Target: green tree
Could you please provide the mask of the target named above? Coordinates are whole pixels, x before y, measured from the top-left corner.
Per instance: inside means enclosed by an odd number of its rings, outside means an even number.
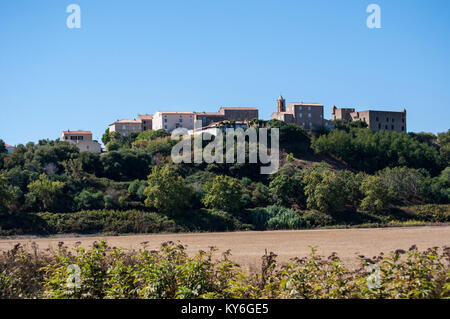
[[[142,132],[137,135],[136,140],[136,141],[145,140],[154,140],[158,138],[161,138],[166,137],[171,135],[164,129],[160,129],[158,130],[147,130]]]
[[[0,154],[3,153],[7,153],[7,149],[6,149],[4,141],[1,139],[0,140]]]
[[[406,205],[417,204],[422,202],[425,200],[422,196],[424,182],[426,177],[418,170],[405,167],[396,167],[394,168],[386,168],[378,172],[383,184],[386,188],[390,189],[394,200],[399,204]]]
[[[63,193],[64,183],[62,182],[49,180],[45,174],[41,174],[38,180],[31,182],[28,186],[29,191],[27,195],[38,207],[39,209],[50,210],[55,209],[59,199]]]
[[[446,131],[448,132],[439,133],[437,137],[437,141],[440,147],[440,153],[445,165],[448,166],[450,165],[450,130]]]
[[[163,166],[155,166],[152,170],[151,174],[148,177],[148,184],[143,193],[146,198],[144,203],[148,206],[156,208],[159,211],[166,213],[178,213],[188,206],[191,190],[185,183],[182,177],[177,172],[173,166],[169,165],[165,165]]]
[[[104,206],[103,199],[103,192],[99,191],[85,189],[73,199],[78,210],[89,209],[99,209],[103,207]]]
[[[315,209],[324,213],[332,213],[344,211],[346,207],[345,206],[347,202],[346,184],[341,175],[329,169],[316,170],[312,169],[304,178],[305,187],[304,187],[306,198],[307,207],[310,209]]]
[[[242,187],[241,183],[236,179],[228,176],[220,175],[214,178],[211,182],[207,182],[204,186],[205,193],[202,199],[203,204],[207,207],[222,210],[229,212],[237,212],[242,206],[241,198],[243,193]]]
[[[294,176],[290,176],[283,174],[277,176],[270,182],[269,187],[272,198],[275,204],[284,206],[289,207],[295,204],[302,206],[304,205],[304,193],[302,181],[300,177],[295,175]]]
[[[381,176],[376,176],[368,175],[363,181],[360,188],[365,197],[363,199],[359,207],[364,211],[375,213],[385,212],[388,208],[392,199],[392,194],[389,188],[384,185]]]
[[[0,174],[0,215],[5,213],[9,210],[8,209],[10,203],[13,198],[13,192],[10,191],[5,177],[3,174]]]

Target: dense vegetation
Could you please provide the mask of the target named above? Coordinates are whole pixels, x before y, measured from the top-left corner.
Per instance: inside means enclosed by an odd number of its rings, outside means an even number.
[[[261,175],[259,164],[240,163],[230,164],[172,164],[170,157],[171,150],[177,141],[172,140],[164,130],[150,131],[125,137],[106,131],[103,140],[109,151],[100,155],[79,151],[75,146],[66,142],[44,140],[17,146],[13,153],[7,154],[4,144],[0,139],[0,235],[27,234],[31,233],[46,234],[70,232],[83,233],[108,232],[116,233],[230,230],[251,229],[290,229],[338,226],[412,224],[450,222],[450,131],[436,135],[425,133],[402,133],[372,132],[359,123],[336,123],[336,130],[309,132],[296,125],[273,120],[267,122],[254,120],[251,125],[280,128],[281,162],[282,166],[275,175]]]
[[[286,265],[279,265],[273,252],[262,256],[261,271],[250,273],[232,261],[231,252],[227,251],[220,256],[216,256],[214,247],[207,251],[200,251],[194,256],[188,256],[182,243],[164,242],[158,251],[144,248],[137,251],[125,251],[119,248],[109,248],[106,242],[100,241],[89,249],[77,248],[75,252],[70,250],[61,242],[56,251],[42,253],[35,245],[31,251],[19,245],[0,256],[0,298],[69,298],[73,299],[150,298],[186,299],[201,298],[275,298],[279,299],[288,298],[384,298],[450,298],[450,248],[431,248],[421,252],[413,245],[408,251],[398,250],[387,255],[382,254],[371,258],[360,256],[361,267],[349,271],[334,252],[328,259],[317,255],[314,247],[309,257],[296,258]]]

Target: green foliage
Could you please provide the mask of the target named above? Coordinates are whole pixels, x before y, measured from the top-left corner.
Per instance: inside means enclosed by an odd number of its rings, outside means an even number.
[[[160,130],[147,130],[140,133],[138,135],[136,139],[136,141],[145,140],[154,140],[158,138],[162,138],[170,136],[170,135],[167,131],[163,129],[158,129]]]
[[[273,201],[278,205],[283,205],[289,207],[295,204],[302,206],[304,205],[304,193],[302,179],[298,176],[290,176],[282,174],[277,176],[270,182],[269,186],[270,192],[272,196]]]
[[[278,213],[267,221],[267,227],[274,230],[287,229],[298,229],[305,228],[305,222],[299,213],[295,210],[286,208],[282,208]]]
[[[298,299],[427,299],[450,298],[450,291],[448,286],[450,269],[447,249],[433,248],[422,251],[413,246],[407,251],[399,249],[386,255],[381,254],[372,258],[360,257],[360,267],[349,270],[335,253],[327,257],[317,255],[317,248],[313,247],[309,256],[294,259],[286,265],[279,265],[273,252],[267,253],[261,257],[261,271],[249,273],[230,259],[231,252],[227,251],[220,256],[216,254],[217,249],[212,247],[207,251],[201,251],[189,256],[181,243],[165,242],[156,250],[149,250],[145,245],[142,249],[130,251],[109,247],[105,241],[98,241],[90,248],[76,248],[74,252],[61,243],[56,251],[44,254],[36,250],[30,251],[19,245],[0,256],[0,298],[103,299],[120,298],[149,299]],[[74,278],[79,274],[79,285],[68,285]]]
[[[5,143],[1,138],[0,140],[0,154],[5,153],[7,153],[7,149],[5,145]]]
[[[38,180],[31,182],[28,186],[28,191],[27,197],[30,202],[41,210],[52,210],[57,209],[58,201],[63,193],[64,183],[57,181],[53,181],[49,180],[45,174],[41,174]]]
[[[384,186],[391,191],[393,198],[398,204],[409,205],[416,203],[420,203],[424,201],[423,194],[423,187],[426,176],[418,170],[405,167],[397,167],[393,168],[386,168],[378,173]]]
[[[437,141],[440,147],[440,153],[444,162],[445,165],[448,166],[450,165],[450,128],[447,132],[439,133],[437,137]]]
[[[99,209],[103,207],[104,207],[103,198],[103,194],[101,191],[95,192],[97,191],[93,190],[84,189],[83,191],[74,198],[74,201],[78,210],[82,210]]]
[[[207,182],[204,187],[204,196],[202,199],[203,204],[207,207],[222,210],[229,212],[238,212],[242,205],[241,198],[243,193],[242,186],[238,180],[234,178],[227,176],[220,176],[215,177],[211,182]]]
[[[3,174],[0,173],[0,215],[1,215],[7,212],[10,203],[13,198],[13,194],[8,188],[6,179]]]
[[[370,212],[377,213],[385,212],[390,205],[392,196],[393,196],[392,191],[384,185],[381,177],[377,176],[367,176],[363,181],[360,188],[364,196],[360,206],[362,210]]]
[[[316,153],[328,154],[336,156],[348,163],[356,169],[371,173],[386,167],[405,166],[412,168],[425,168],[432,174],[436,174],[440,172],[442,168],[442,160],[436,148],[426,143],[420,142],[412,136],[404,133],[388,132],[381,131],[375,133],[370,130],[354,128],[348,131],[344,130],[335,130],[326,135],[322,135],[317,139],[313,141],[312,146]]]
[[[324,213],[332,213],[341,212],[346,209],[347,197],[346,189],[347,185],[342,175],[328,169],[320,170],[311,170],[304,178],[305,187],[304,187],[306,198],[307,196],[306,202],[309,209],[317,210]]]
[[[162,166],[155,166],[152,170],[151,174],[148,177],[148,185],[145,189],[143,195],[146,196],[145,203],[148,206],[154,207],[159,211],[166,213],[171,213],[169,212],[177,213],[185,209],[188,205],[191,192],[191,189],[185,185],[183,178],[178,174],[173,166],[167,165]]]

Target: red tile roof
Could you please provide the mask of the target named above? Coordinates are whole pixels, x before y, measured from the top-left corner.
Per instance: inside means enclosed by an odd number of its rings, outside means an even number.
[[[12,145],[6,144],[4,144],[6,148],[15,148],[17,147]]]
[[[123,120],[119,120],[109,125],[118,124],[141,124],[141,120],[139,119],[121,119]]]
[[[138,115],[139,118],[143,120],[149,120],[153,119],[153,115]]]
[[[78,134],[92,135],[92,132],[90,131],[63,131],[63,134],[70,135],[80,135]]]
[[[164,114],[172,114],[189,115],[193,115],[194,113],[195,112],[185,111],[158,111],[159,113]]]

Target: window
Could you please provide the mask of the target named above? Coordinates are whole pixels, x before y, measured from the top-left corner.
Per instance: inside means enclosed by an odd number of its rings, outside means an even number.
[[[305,122],[304,123],[303,121],[302,126],[305,126]]]
[[[405,119],[402,119],[402,123],[406,122],[405,121]]]
[[[381,128],[381,124],[379,122],[378,127],[379,131]]]
[[[167,125],[164,125],[164,128],[167,129]]]
[[[386,122],[389,122],[389,118],[386,118]]]
[[[391,129],[394,130],[394,125],[393,126],[392,124]]]
[[[311,110],[311,107],[309,105],[308,110]]]
[[[299,110],[301,111],[302,110],[302,106],[299,106]]]
[[[394,117],[392,120],[393,124],[395,121]]]
[[[299,114],[300,116],[301,119],[303,116],[303,114],[302,113]]]
[[[87,144],[86,149],[89,150],[89,145],[88,146]]]
[[[388,126],[386,124],[385,127],[386,131],[388,128]]]
[[[405,130],[403,125],[402,127],[402,131],[404,131]]]
[[[312,127],[312,123],[310,121],[309,126]]]
[[[379,117],[376,117],[376,121],[379,121]]]
[[[167,123],[167,118],[166,119],[165,117],[164,122]]]
[[[181,124],[183,122],[182,118],[180,118],[179,121]]]
[[[311,118],[311,113],[308,113],[308,118]]]

